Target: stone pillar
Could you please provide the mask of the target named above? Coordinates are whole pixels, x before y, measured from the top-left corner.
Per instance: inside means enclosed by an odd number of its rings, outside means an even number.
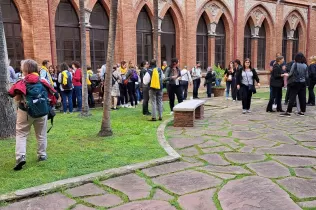
[[[196,0],[185,0],[185,9],[186,7],[185,13],[186,23],[191,23],[193,24],[185,24],[186,26],[186,30],[183,30],[184,32],[183,36],[185,45],[184,43],[182,50],[186,53],[182,54],[184,58],[184,63],[180,61],[184,65],[188,66],[189,69],[195,66],[197,58],[196,57],[196,30],[197,32],[196,25],[193,23],[198,22],[196,15],[197,16],[196,10],[191,8],[196,8]]]
[[[257,69],[257,65],[258,49],[258,38],[256,37],[252,37],[251,42],[251,50],[252,66],[253,68]]]
[[[91,11],[87,9],[85,9],[85,17],[86,33],[86,64],[87,66],[91,66],[91,61],[90,46],[91,48],[90,43],[90,27],[91,29],[90,21]]]
[[[158,32],[158,57],[157,64],[160,68],[162,63],[161,58],[161,32]]]
[[[212,67],[215,63],[215,36],[210,36],[209,34],[208,39],[208,65]]]
[[[292,61],[293,53],[293,41],[292,39],[288,39],[287,42],[287,47],[286,45],[287,49],[287,54],[286,61],[288,62]]]

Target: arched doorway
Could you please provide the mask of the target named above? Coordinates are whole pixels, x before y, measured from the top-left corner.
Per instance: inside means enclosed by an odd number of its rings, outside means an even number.
[[[153,40],[152,35],[152,26],[151,21],[145,8],[145,6],[141,11],[138,17],[136,29],[137,43],[137,63],[141,65],[141,62],[146,60],[147,61],[151,60],[153,57],[153,48],[152,44]]]
[[[299,34],[299,24],[294,32],[293,41],[292,57],[292,59],[293,61],[295,57],[299,51],[299,37],[300,39]]]
[[[57,55],[57,60],[58,64],[65,62],[70,63],[75,60],[80,61],[81,56],[80,37],[80,31],[78,18],[75,10],[69,0],[60,0],[56,13],[55,22],[56,43]]]
[[[97,2],[94,7],[91,14],[90,21],[91,26],[90,35],[90,45],[91,65],[93,70],[96,71],[98,66],[101,66],[106,63],[107,50],[108,46],[109,21],[109,19],[105,11],[100,2]]]
[[[24,54],[22,37],[21,30],[21,23],[19,14],[17,9],[13,1],[11,0],[1,0],[0,2],[2,10],[2,14],[4,23],[4,28],[6,39],[7,48],[8,54],[8,58],[11,59],[11,65],[15,68],[20,66],[20,61],[24,59]]]
[[[161,31],[162,29],[161,36],[161,61],[167,61],[169,65],[170,63],[172,58],[176,57],[176,41],[175,43],[176,34],[174,22],[170,13],[170,11],[168,11],[165,15],[165,16],[162,22]]]
[[[285,25],[283,29],[282,45],[282,57],[283,55],[286,61],[287,55],[287,30]]]
[[[225,67],[225,63],[226,45],[226,36],[224,23],[222,18],[221,17],[216,27],[215,46],[215,64],[218,65],[219,65],[224,68]]]
[[[266,49],[266,34],[265,25],[264,22],[259,30],[258,45],[258,51],[257,64],[257,68],[260,70],[264,70],[265,68]]]
[[[198,23],[197,32],[196,43],[196,53],[197,53],[196,57],[197,61],[200,61],[201,63],[202,69],[206,69],[208,66],[208,34],[207,25],[203,15],[202,15]]]
[[[251,40],[251,28],[249,22],[250,21],[248,21],[245,27],[244,32],[244,59],[248,58],[251,59],[251,47],[252,49]]]

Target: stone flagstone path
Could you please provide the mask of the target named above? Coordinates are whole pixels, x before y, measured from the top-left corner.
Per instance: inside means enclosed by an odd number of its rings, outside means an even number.
[[[182,155],[182,159],[177,162],[153,167],[122,176],[94,182],[63,191],[10,204],[4,207],[0,207],[1,210],[34,210],[40,209],[49,210],[72,209],[79,210],[100,209],[123,210],[221,210],[283,210],[316,209],[316,132],[316,108],[309,108],[307,116],[299,117],[294,115],[290,118],[281,118],[276,114],[269,114],[264,112],[267,101],[254,101],[252,114],[242,115],[239,103],[212,99],[205,109],[205,120],[197,121],[194,128],[178,128],[168,127],[164,133],[172,146]]]

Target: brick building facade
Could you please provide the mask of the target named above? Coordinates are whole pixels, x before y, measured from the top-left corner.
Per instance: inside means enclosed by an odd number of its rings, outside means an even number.
[[[254,67],[260,70],[268,69],[270,60],[274,59],[276,52],[282,52],[287,61],[292,60],[293,55],[299,51],[304,53],[308,56],[316,55],[316,0],[268,0],[264,1],[250,0],[159,0],[159,55],[160,61],[178,57],[182,66],[192,67],[198,59],[204,67],[219,64],[227,66],[230,61],[236,58],[243,59],[250,56]],[[18,65],[18,61],[24,58],[32,58],[38,61],[45,59],[52,60],[55,65],[63,61],[80,60],[79,5],[79,0],[0,0],[4,18],[9,54],[14,66]],[[153,23],[153,5],[152,0],[119,0],[117,37],[115,53],[115,61],[127,60],[136,63],[153,57],[152,29]],[[92,65],[94,69],[105,62],[109,21],[110,0],[86,0],[87,50],[87,63]]]

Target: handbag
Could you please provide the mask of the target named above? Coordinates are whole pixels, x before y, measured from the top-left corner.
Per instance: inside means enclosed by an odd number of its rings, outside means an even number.
[[[293,64],[296,65],[294,67],[293,74],[288,77],[287,86],[290,87],[294,85],[295,79],[294,75],[297,69],[297,64]]]
[[[254,94],[258,93],[256,91],[256,90],[255,86],[253,84],[249,84],[248,76],[246,72],[246,75],[248,83],[248,90]]]

